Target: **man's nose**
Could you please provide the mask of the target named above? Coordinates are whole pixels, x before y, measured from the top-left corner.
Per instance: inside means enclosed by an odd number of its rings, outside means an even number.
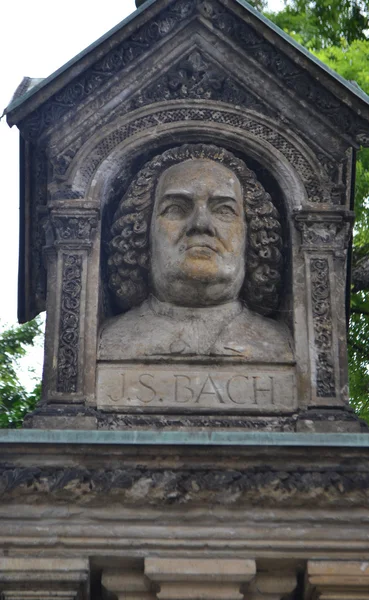
[[[194,209],[188,224],[187,235],[192,235],[195,233],[207,234],[213,236],[215,235],[215,230],[214,226],[212,222],[212,217],[210,212],[205,204],[199,204],[195,205]]]

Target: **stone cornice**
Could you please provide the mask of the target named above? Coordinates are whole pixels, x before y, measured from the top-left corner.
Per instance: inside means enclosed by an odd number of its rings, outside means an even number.
[[[88,505],[102,507],[113,501],[127,507],[172,505],[205,506],[233,506],[241,509],[256,505],[265,508],[307,507],[314,503],[315,508],[367,507],[369,500],[369,436],[348,434],[283,434],[227,432],[210,433],[129,431],[45,431],[33,430],[0,432],[0,440],[3,458],[0,467],[0,504],[11,502],[34,504],[49,502],[85,504],[88,491]],[[352,465],[360,465],[360,470],[354,469]]]

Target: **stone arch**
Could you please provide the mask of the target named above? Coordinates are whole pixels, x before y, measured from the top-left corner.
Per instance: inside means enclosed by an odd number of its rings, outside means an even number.
[[[128,157],[138,153],[149,144],[153,148],[157,147],[158,151],[169,140],[175,144],[193,140],[201,136],[204,142],[217,140],[228,144],[230,148],[242,145],[241,152],[252,157],[272,173],[283,189],[292,183],[299,192],[300,205],[306,202],[329,202],[329,183],[328,178],[311,151],[303,142],[289,132],[284,132],[280,126],[252,111],[242,110],[217,102],[205,104],[201,101],[193,101],[184,106],[182,102],[175,101],[164,104],[160,103],[135,111],[106,128],[103,135],[93,136],[76,155],[67,173],[67,185],[73,194],[84,197],[98,185],[101,177],[105,185],[114,178]]]

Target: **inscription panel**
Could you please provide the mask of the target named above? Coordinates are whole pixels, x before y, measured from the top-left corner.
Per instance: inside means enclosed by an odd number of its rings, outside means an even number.
[[[211,412],[292,412],[296,407],[296,390],[294,369],[289,367],[259,368],[240,366],[229,368],[212,365],[204,366],[174,365],[168,366],[150,365],[106,364],[102,363],[98,365],[97,390],[97,404],[100,409],[128,412]]]

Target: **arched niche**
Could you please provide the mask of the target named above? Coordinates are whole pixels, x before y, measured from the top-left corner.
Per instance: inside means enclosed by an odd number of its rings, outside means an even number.
[[[292,289],[293,285],[293,254],[292,249],[298,245],[298,234],[291,225],[291,218],[293,211],[308,203],[308,195],[301,176],[281,152],[267,141],[233,126],[210,122],[182,121],[158,125],[152,133],[148,128],[128,137],[111,151],[99,165],[91,178],[84,197],[100,202],[102,212],[102,273],[107,272],[104,268],[106,258],[104,244],[109,236],[109,225],[118,203],[133,176],[148,160],[168,148],[190,142],[214,143],[224,147],[242,158],[256,174],[272,197],[280,213],[283,229],[285,249],[285,263],[282,299],[278,317],[288,321],[291,331],[293,327]],[[74,172],[74,187],[80,185],[94,151],[90,149],[90,153],[85,149],[84,160]],[[116,309],[109,299],[106,281],[102,276],[103,303],[102,318],[115,313]]]
[[[168,148],[188,142],[214,143],[223,146],[241,157],[254,170],[274,199],[282,216],[283,222],[286,259],[283,283],[283,293],[279,311],[273,317],[287,323],[294,340],[297,370],[303,377],[298,385],[302,390],[310,373],[306,351],[308,344],[305,269],[301,248],[300,234],[293,225],[293,213],[303,207],[312,206],[314,202],[327,200],[319,191],[324,189],[325,175],[310,149],[294,135],[281,129],[268,119],[249,111],[244,111],[215,103],[205,105],[194,101],[192,108],[182,107],[180,103],[168,103],[164,106],[155,105],[136,111],[90,139],[75,157],[67,174],[69,186],[83,197],[100,204],[103,223],[101,253],[104,267],[104,243],[107,239],[108,212],[114,212],[114,206],[134,175],[147,160]],[[115,312],[110,301],[103,268],[100,272],[100,323]]]

